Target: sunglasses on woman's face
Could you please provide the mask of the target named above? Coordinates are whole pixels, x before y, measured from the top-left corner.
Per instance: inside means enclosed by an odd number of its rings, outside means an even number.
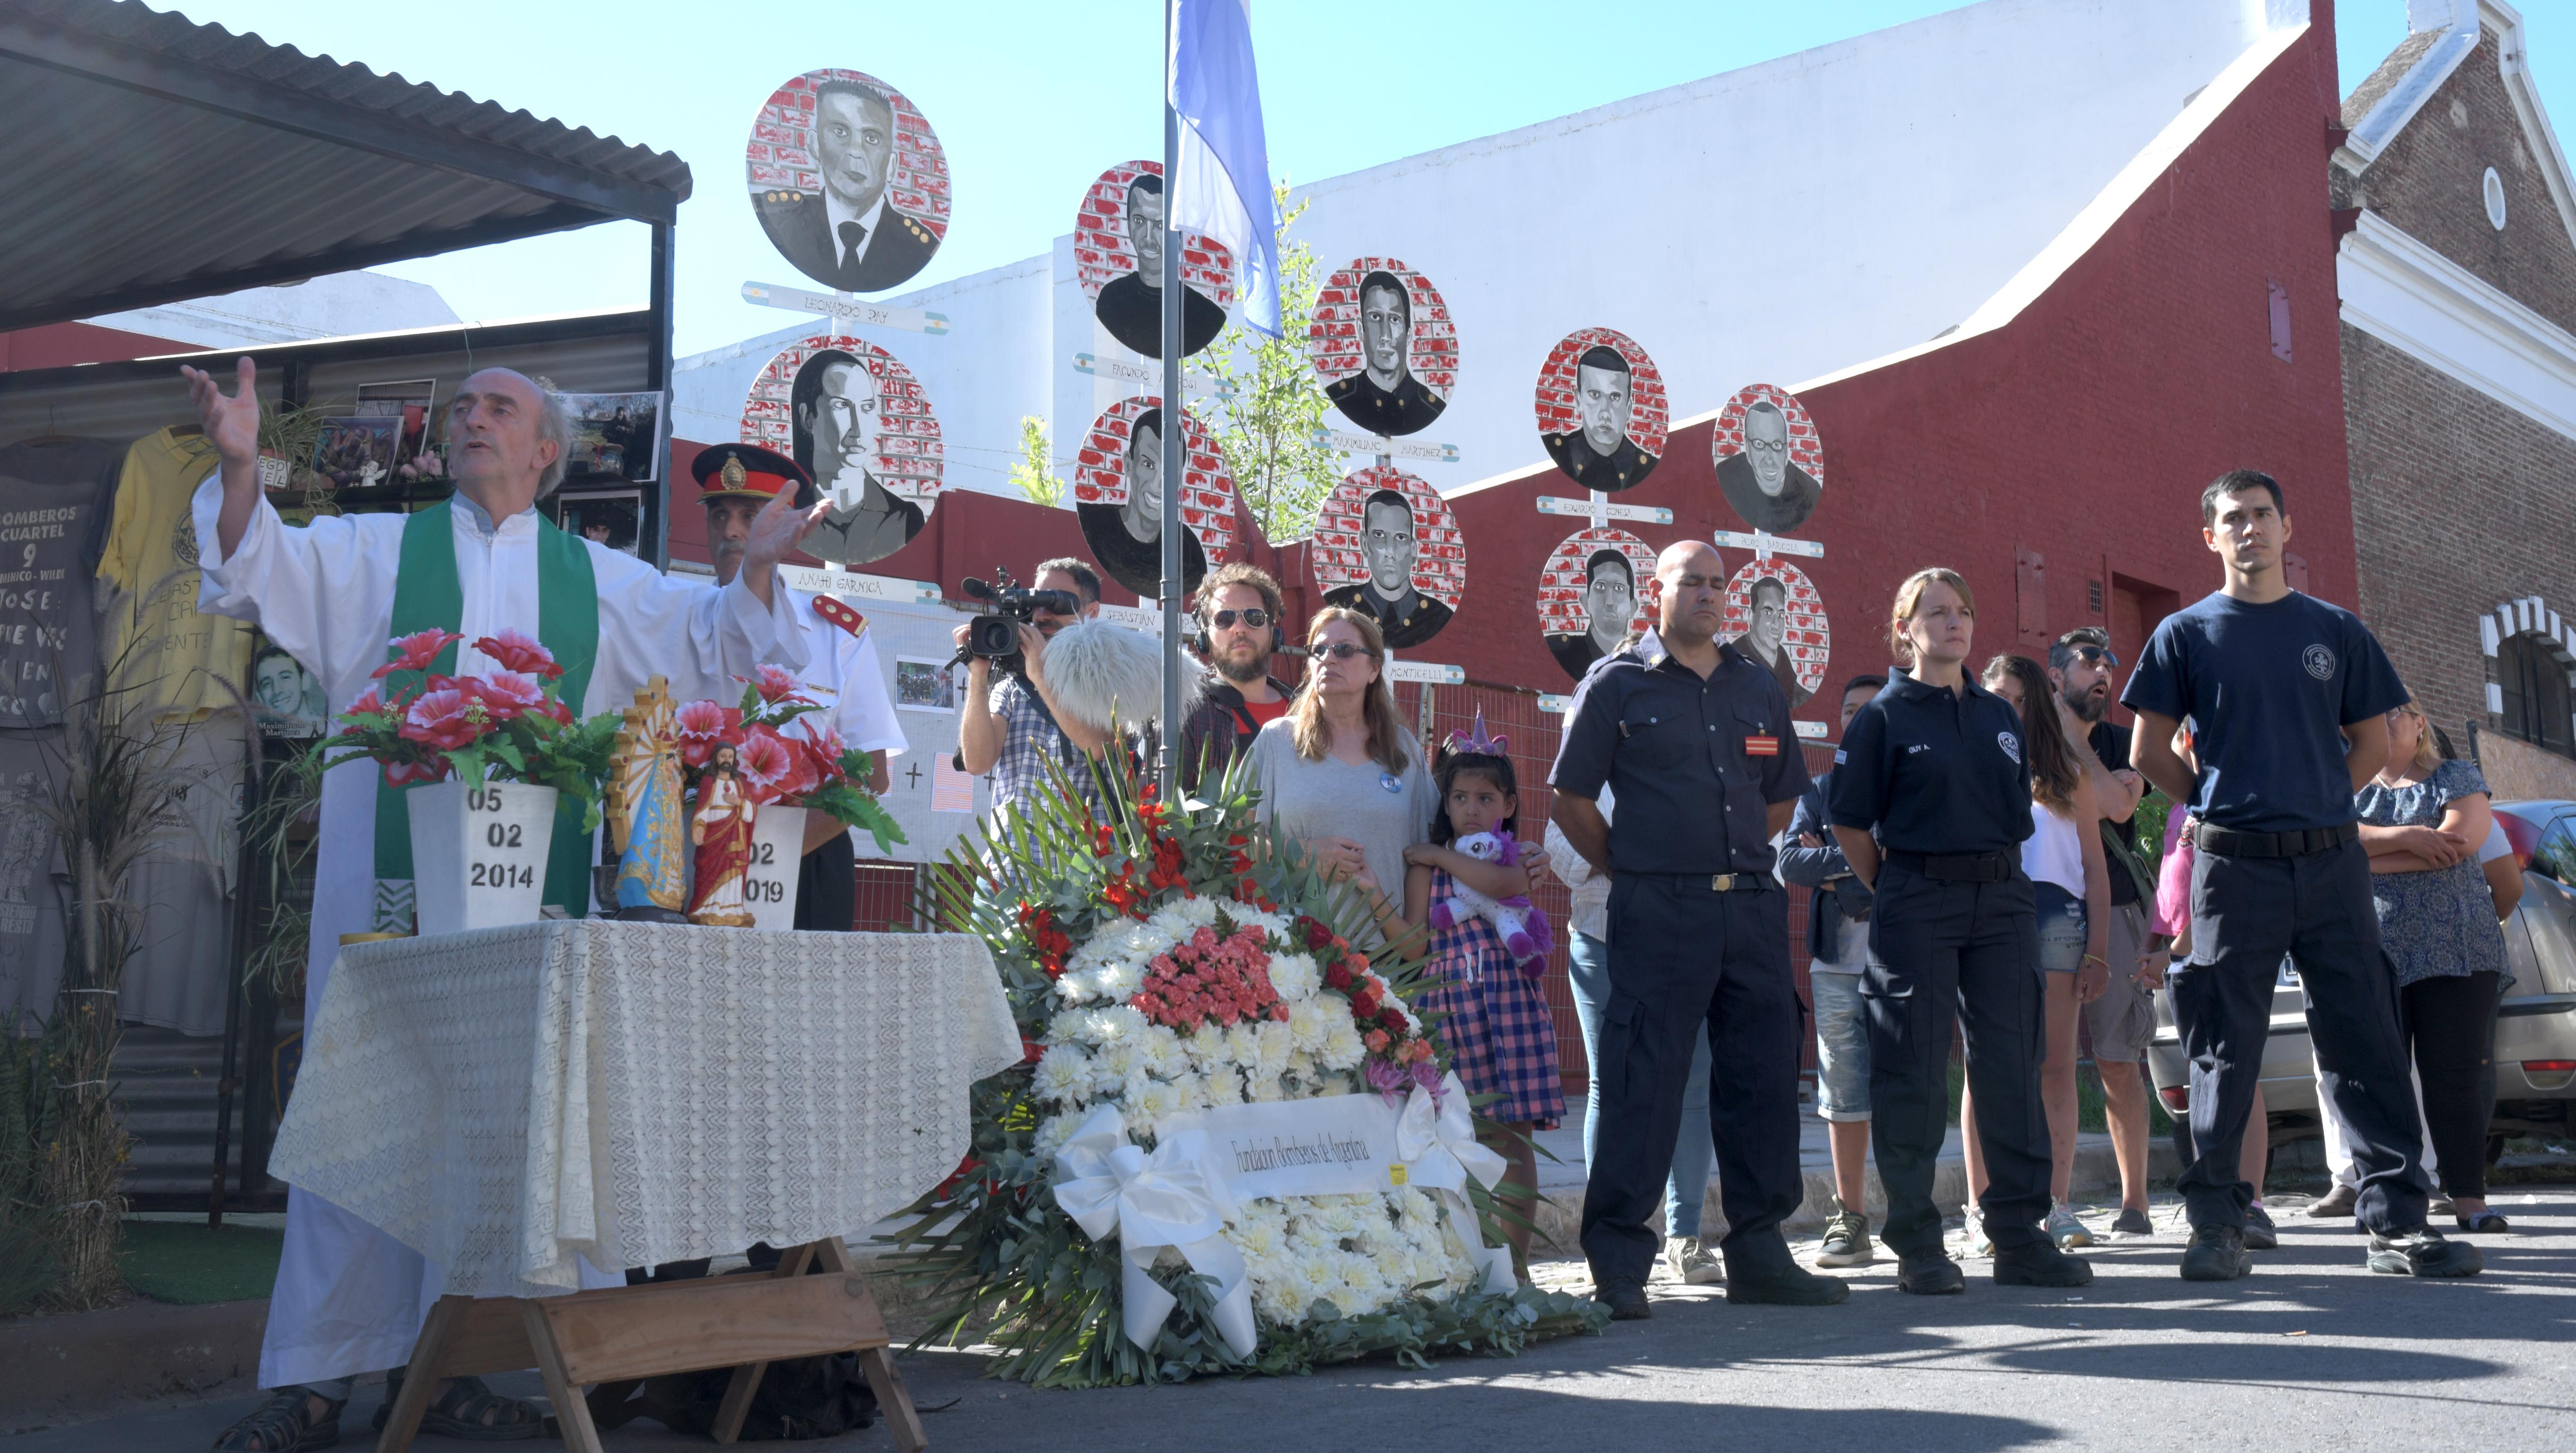
[[[1337,642],[1329,645],[1315,647],[1312,654],[1319,658],[1328,657],[1335,660],[1346,661],[1355,656],[1365,655],[1373,657],[1377,654],[1365,646],[1348,642]]]
[[[1261,608],[1250,608],[1240,611],[1230,609],[1220,610],[1212,614],[1211,621],[1215,629],[1224,630],[1233,628],[1239,619],[1246,627],[1258,629],[1269,625],[1272,618],[1268,612]]]

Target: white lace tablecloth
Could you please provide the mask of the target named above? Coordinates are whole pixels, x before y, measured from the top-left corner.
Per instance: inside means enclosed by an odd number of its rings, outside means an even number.
[[[1020,1060],[1021,1042],[985,944],[969,935],[789,933],[580,920],[354,945],[342,950],[305,1043],[297,1084],[269,1164],[275,1175],[347,1209],[444,1267],[449,1293],[531,1296],[574,1291],[577,1255],[608,1271],[860,1232],[946,1178],[970,1146],[969,1085]]]

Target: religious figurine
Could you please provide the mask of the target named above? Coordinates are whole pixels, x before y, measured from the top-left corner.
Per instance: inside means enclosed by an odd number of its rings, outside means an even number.
[[[664,676],[655,675],[626,711],[611,759],[605,814],[612,848],[620,854],[615,887],[616,918],[664,922],[681,922],[685,894],[684,813],[681,755],[676,713]]]
[[[710,926],[749,927],[756,921],[745,903],[744,886],[757,807],[746,795],[739,777],[739,752],[733,744],[718,745],[698,778],[696,810],[689,829],[694,852],[695,882],[688,913],[689,922]]]

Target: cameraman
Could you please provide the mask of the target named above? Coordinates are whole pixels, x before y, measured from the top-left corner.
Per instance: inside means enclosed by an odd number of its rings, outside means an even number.
[[[1185,791],[1196,792],[1203,781],[1221,780],[1234,761],[1249,748],[1263,725],[1285,713],[1292,688],[1269,673],[1270,660],[1280,642],[1288,641],[1281,589],[1268,573],[1243,561],[1222,565],[1205,576],[1196,596],[1197,633],[1193,646],[1210,672],[1199,706],[1185,722],[1179,773]]]
[[[959,743],[959,764],[968,774],[993,776],[993,806],[998,809],[1038,790],[1046,782],[1046,762],[1052,760],[1072,778],[1084,798],[1097,806],[1097,787],[1084,759],[1098,754],[1109,738],[1061,714],[1048,689],[1043,662],[1046,643],[1058,630],[1099,612],[1100,579],[1088,564],[1067,556],[1039,563],[1031,583],[1033,589],[1066,591],[1083,603],[1077,616],[1040,609],[1019,630],[1024,676],[1008,674],[994,682],[990,658],[971,655]],[[966,646],[970,627],[961,623],[952,635],[961,651]]]

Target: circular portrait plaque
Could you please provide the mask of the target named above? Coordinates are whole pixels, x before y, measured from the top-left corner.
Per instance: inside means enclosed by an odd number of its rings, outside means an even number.
[[[1550,652],[1569,676],[1579,680],[1593,663],[1616,648],[1628,631],[1650,626],[1643,584],[1653,577],[1657,553],[1638,537],[1614,527],[1583,530],[1560,543],[1543,566],[1536,598],[1543,631]]]
[[[1463,539],[1454,515],[1435,490],[1419,477],[1381,465],[1350,474],[1326,498],[1319,511],[1310,549],[1313,575],[1327,603],[1363,610],[1377,619],[1390,649],[1407,649],[1431,640],[1448,622],[1462,600],[1466,569]]]
[[[1161,163],[1139,160],[1111,166],[1086,192],[1073,228],[1078,282],[1103,328],[1126,349],[1147,358],[1160,358],[1166,200]],[[1229,251],[1212,239],[1188,232],[1183,235],[1183,354],[1194,354],[1205,348],[1223,330],[1233,295],[1233,260]]]
[[[1656,467],[1667,443],[1668,405],[1665,386],[1653,361],[1634,340],[1607,328],[1585,328],[1568,335],[1553,348],[1541,368],[1535,391],[1536,418],[1543,446],[1562,471],[1583,488],[1614,493],[1638,484]]]
[[[1455,328],[1437,291],[1425,277],[1394,258],[1362,257],[1330,275],[1320,287],[1309,336],[1309,357],[1329,396],[1345,418],[1373,435],[1399,436],[1417,433],[1437,420],[1456,384],[1458,353]]]
[[[758,111],[746,149],[749,194],[765,234],[786,260],[812,281],[840,292],[870,292],[894,288],[917,274],[935,253],[949,225],[950,185],[943,150],[927,120],[901,93],[863,72],[825,68],[794,77],[771,95]]]
[[[1767,666],[1781,685],[1793,710],[1820,690],[1829,656],[1830,634],[1826,612],[1818,592],[1803,572],[1779,558],[1749,563],[1729,579],[1722,636],[1757,662]]]
[[[896,552],[917,533],[938,502],[944,458],[940,429],[925,392],[901,362],[881,348],[856,337],[822,334],[802,339],[775,355],[750,387],[741,424],[740,439],[788,454],[811,473],[820,492],[834,501],[834,508],[798,542],[801,550],[842,566],[871,562]]]
[[[1159,598],[1162,586],[1160,471],[1165,414],[1157,397],[1137,396],[1115,402],[1094,421],[1078,455],[1072,477],[1075,507],[1094,561],[1104,573],[1144,598]],[[1234,540],[1234,487],[1221,455],[1200,420],[1183,412],[1187,461],[1181,481],[1184,594],[1195,590],[1211,562],[1224,563]]]
[[[1723,408],[1712,430],[1712,452],[1718,481],[1729,505],[1753,530],[1788,535],[1813,513],[1825,481],[1821,439],[1802,403],[1785,390],[1759,382],[1739,390]]]

